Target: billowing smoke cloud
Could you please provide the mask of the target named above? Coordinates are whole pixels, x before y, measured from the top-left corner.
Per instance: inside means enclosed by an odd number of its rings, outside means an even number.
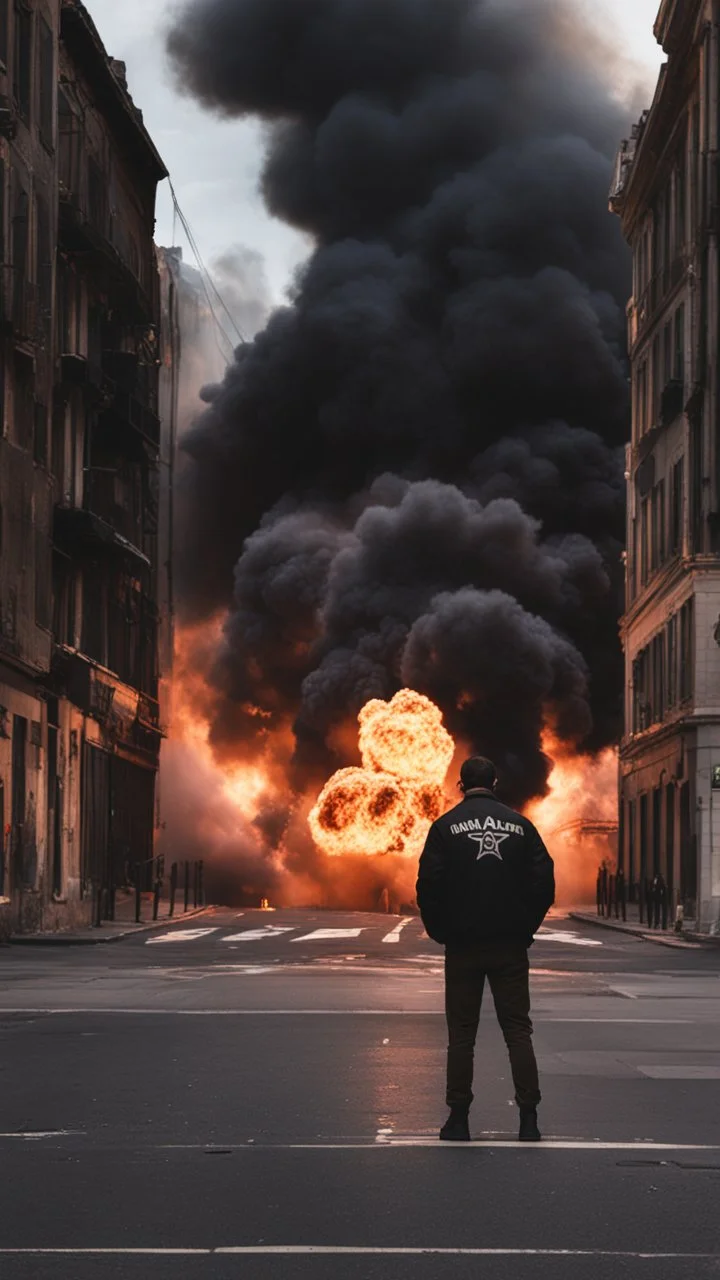
[[[266,275],[264,259],[259,252],[243,245],[234,245],[211,260],[210,267],[211,276],[227,311],[218,307],[220,324],[236,346],[239,340],[251,339],[266,323],[272,304],[270,287]]]
[[[184,614],[192,622],[229,609],[223,649],[214,669],[216,748],[233,753],[290,718],[296,726],[296,783],[320,779],[343,758],[333,731],[371,696],[387,697],[405,682],[439,700],[452,731],[497,758],[510,797],[517,801],[541,792],[547,772],[539,735],[547,717],[563,740],[594,749],[617,730],[620,678],[617,635],[623,508],[621,446],[627,430],[627,375],[623,357],[627,261],[616,224],[606,211],[610,169],[624,117],[603,81],[607,64],[566,3],[556,0],[190,0],[177,19],[168,42],[180,85],[221,115],[255,114],[269,123],[263,189],[270,211],[312,234],[316,247],[297,279],[292,299],[238,355],[184,445],[192,463],[183,472],[189,533],[181,574]]]

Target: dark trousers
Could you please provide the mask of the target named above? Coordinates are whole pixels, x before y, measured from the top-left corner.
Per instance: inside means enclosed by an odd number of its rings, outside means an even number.
[[[472,1087],[474,1052],[485,980],[489,981],[499,1023],[508,1048],[517,1104],[521,1106],[536,1106],[541,1099],[537,1065],[532,1043],[532,1024],[530,1016],[529,969],[528,951],[521,943],[487,943],[446,948],[445,969],[446,1013],[448,1029],[447,1084],[447,1105],[470,1104],[473,1099]]]

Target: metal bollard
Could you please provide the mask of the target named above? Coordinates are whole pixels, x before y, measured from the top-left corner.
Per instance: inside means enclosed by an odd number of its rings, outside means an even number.
[[[174,915],[175,903],[175,897],[177,889],[178,879],[178,865],[175,861],[171,866],[170,883],[169,918]]]
[[[627,918],[627,901],[626,886],[624,873],[621,869],[617,874],[617,900],[622,916],[624,922]]]
[[[161,892],[162,882],[158,875],[156,877],[154,886],[153,905],[153,920],[157,921],[159,913],[160,896]]]
[[[184,911],[187,912],[189,907],[189,863],[186,859],[184,863]]]
[[[199,904],[204,907],[205,904],[204,881],[204,861],[200,860],[198,864],[199,872]]]

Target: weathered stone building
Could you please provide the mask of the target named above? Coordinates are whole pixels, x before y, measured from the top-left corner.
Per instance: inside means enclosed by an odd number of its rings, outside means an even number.
[[[675,904],[704,929],[715,929],[720,915],[720,792],[712,786],[720,781],[720,496],[718,386],[720,188],[718,184],[718,151],[720,67],[720,4],[715,0],[663,0],[654,31],[667,56],[652,104],[620,151],[611,199],[633,253],[633,292],[628,308],[633,400],[632,437],[627,453],[628,508],[626,606],[621,628],[625,652],[625,731],[620,751],[621,857],[627,875],[635,885],[662,874]]]
[[[155,782],[160,742],[158,638],[161,566],[158,557],[159,463],[164,429],[159,405],[160,289],[153,239],[156,186],[167,173],[126,88],[123,65],[110,60],[81,0],[19,0],[14,6],[0,5],[0,93],[0,185],[4,244],[2,355],[4,411],[0,456],[0,813],[4,838],[0,891],[0,930],[57,927],[90,918],[99,885],[125,882],[129,865],[152,857],[155,820]]]

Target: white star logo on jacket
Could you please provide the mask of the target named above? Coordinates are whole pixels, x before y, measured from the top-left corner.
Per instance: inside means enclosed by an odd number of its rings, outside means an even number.
[[[478,834],[470,834],[469,838],[478,844],[479,848],[476,861],[486,856],[493,856],[502,860],[502,855],[499,847],[502,842],[508,838],[508,834],[501,833],[490,831],[485,831]]]

